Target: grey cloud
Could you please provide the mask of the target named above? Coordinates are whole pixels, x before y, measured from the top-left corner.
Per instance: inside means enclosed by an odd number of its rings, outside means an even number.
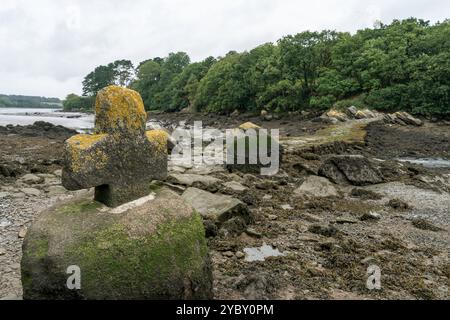
[[[95,67],[119,59],[127,58],[136,63],[151,57],[167,55],[170,51],[187,51],[194,61],[213,55],[223,55],[230,50],[248,50],[259,44],[276,40],[285,35],[307,30],[334,29],[345,31],[354,31],[360,28],[370,27],[378,18],[387,23],[393,19],[414,16],[432,21],[443,20],[450,10],[450,2],[443,0],[400,0],[395,2],[387,0],[319,0],[313,1],[283,0],[133,0],[33,0],[2,0],[0,11],[0,56],[3,62],[0,66],[0,93],[32,94],[63,97],[70,92],[81,93],[81,79]]]

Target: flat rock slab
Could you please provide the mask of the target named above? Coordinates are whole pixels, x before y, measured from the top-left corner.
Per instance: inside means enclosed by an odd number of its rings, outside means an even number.
[[[32,196],[39,196],[41,193],[41,191],[35,188],[23,188],[19,190],[25,194],[25,195]]]
[[[67,194],[68,192],[68,190],[61,186],[55,185],[53,186],[51,186],[47,189],[49,197],[50,196],[54,196],[58,195]]]
[[[196,188],[189,188],[183,193],[182,198],[186,201],[205,218],[212,220],[220,224],[234,217],[242,217],[248,224],[250,221],[249,213],[246,205],[238,199],[225,195],[219,194],[215,194]]]
[[[227,182],[223,183],[224,188],[228,191],[238,193],[242,193],[249,189],[240,183],[235,181],[229,181],[231,182]]]
[[[32,174],[27,174],[20,178],[20,181],[24,183],[29,185],[36,184],[40,184],[44,182],[44,178],[40,176]]]
[[[302,184],[301,186],[294,191],[294,195],[305,195],[315,197],[324,197],[337,196],[338,192],[332,183],[327,179],[323,177],[315,176],[309,176]]]
[[[210,176],[201,175],[197,174],[178,174],[174,173],[169,175],[167,180],[171,183],[183,185],[188,186],[192,186],[196,183],[198,183],[202,184],[206,186],[210,186],[215,184],[221,182],[221,180]]]

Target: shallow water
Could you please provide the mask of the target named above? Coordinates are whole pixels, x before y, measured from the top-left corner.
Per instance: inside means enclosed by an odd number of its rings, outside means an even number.
[[[450,168],[450,160],[441,158],[399,158],[398,161],[403,162],[409,162],[413,164],[418,164],[428,168]]]
[[[45,121],[53,124],[62,126],[80,131],[86,131],[92,129],[94,125],[94,115],[72,112],[62,112],[58,109],[36,108],[0,108],[0,126],[5,126],[9,124],[14,125],[30,125],[37,121]]]

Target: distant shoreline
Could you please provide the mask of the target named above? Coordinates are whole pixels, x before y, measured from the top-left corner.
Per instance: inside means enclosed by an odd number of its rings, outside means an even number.
[[[59,107],[52,106],[48,105],[50,106],[31,107],[27,107],[9,106],[0,106],[0,109],[15,109],[13,108],[20,109],[54,109],[56,110],[61,109],[62,111],[63,106],[57,106]]]

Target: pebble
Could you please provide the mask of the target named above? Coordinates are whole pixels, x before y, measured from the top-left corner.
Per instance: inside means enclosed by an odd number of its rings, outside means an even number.
[[[35,216],[39,214],[44,209],[54,204],[57,199],[41,192],[39,197],[32,197],[28,198],[13,185],[5,185],[1,187],[2,192],[7,192],[9,196],[0,200],[0,298],[11,297],[16,297],[21,298],[20,271],[20,249],[27,230],[25,225],[31,222]]]
[[[243,252],[239,251],[237,251],[236,254],[235,254],[238,259],[241,259],[245,257],[245,254]]]
[[[268,217],[269,220],[277,220],[278,218],[278,216],[276,215],[269,214]]]
[[[223,255],[226,257],[233,257],[234,255],[234,253],[230,251],[225,251],[227,252],[223,252]]]
[[[25,237],[27,233],[27,227],[21,227],[18,233],[18,237],[21,238],[25,238]]]

